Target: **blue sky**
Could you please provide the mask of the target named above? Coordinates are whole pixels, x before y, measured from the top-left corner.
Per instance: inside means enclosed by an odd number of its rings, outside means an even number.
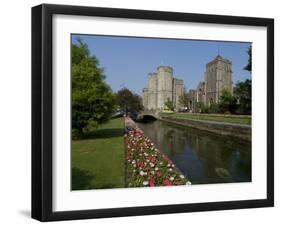
[[[100,66],[104,68],[106,76],[106,81],[115,92],[124,87],[128,88],[141,95],[143,88],[147,86],[147,74],[151,72],[155,72],[159,65],[168,65],[173,67],[174,71],[174,77],[184,80],[187,90],[196,88],[199,82],[204,79],[205,66],[220,53],[221,56],[232,61],[233,69],[233,82],[242,81],[251,77],[250,73],[242,69],[248,62],[247,48],[251,45],[248,43],[189,40],[161,39],[153,38],[142,38],[122,37],[106,36],[84,35],[72,35],[72,42],[76,44],[78,36],[88,45],[90,52],[98,58]]]

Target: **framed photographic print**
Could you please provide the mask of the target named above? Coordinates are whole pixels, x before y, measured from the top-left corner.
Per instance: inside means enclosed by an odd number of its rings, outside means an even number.
[[[247,208],[274,206],[274,19],[152,11],[43,4],[32,8],[32,217],[41,221],[48,221],[202,211]]]

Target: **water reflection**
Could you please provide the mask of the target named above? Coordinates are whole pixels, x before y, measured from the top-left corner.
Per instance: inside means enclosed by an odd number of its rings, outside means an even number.
[[[248,142],[243,142],[227,137],[208,133],[204,131],[176,125],[161,121],[156,121],[148,123],[138,123],[138,125],[145,133],[156,145],[161,150],[166,153],[181,171],[190,179],[193,184],[217,183],[236,182],[247,182],[251,181],[251,144]]]

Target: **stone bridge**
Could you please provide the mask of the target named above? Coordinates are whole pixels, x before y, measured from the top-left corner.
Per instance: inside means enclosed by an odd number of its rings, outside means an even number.
[[[140,113],[137,118],[139,119],[137,120],[154,120],[159,118],[160,116],[160,111],[158,110],[151,110],[145,109],[144,111],[140,112]]]

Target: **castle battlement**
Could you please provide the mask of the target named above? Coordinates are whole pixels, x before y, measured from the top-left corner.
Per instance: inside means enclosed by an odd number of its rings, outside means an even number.
[[[161,66],[163,65],[157,67],[158,74],[159,73],[164,72],[168,73],[173,74],[173,68],[169,66]]]
[[[148,77],[157,76],[157,73],[148,73]]]

